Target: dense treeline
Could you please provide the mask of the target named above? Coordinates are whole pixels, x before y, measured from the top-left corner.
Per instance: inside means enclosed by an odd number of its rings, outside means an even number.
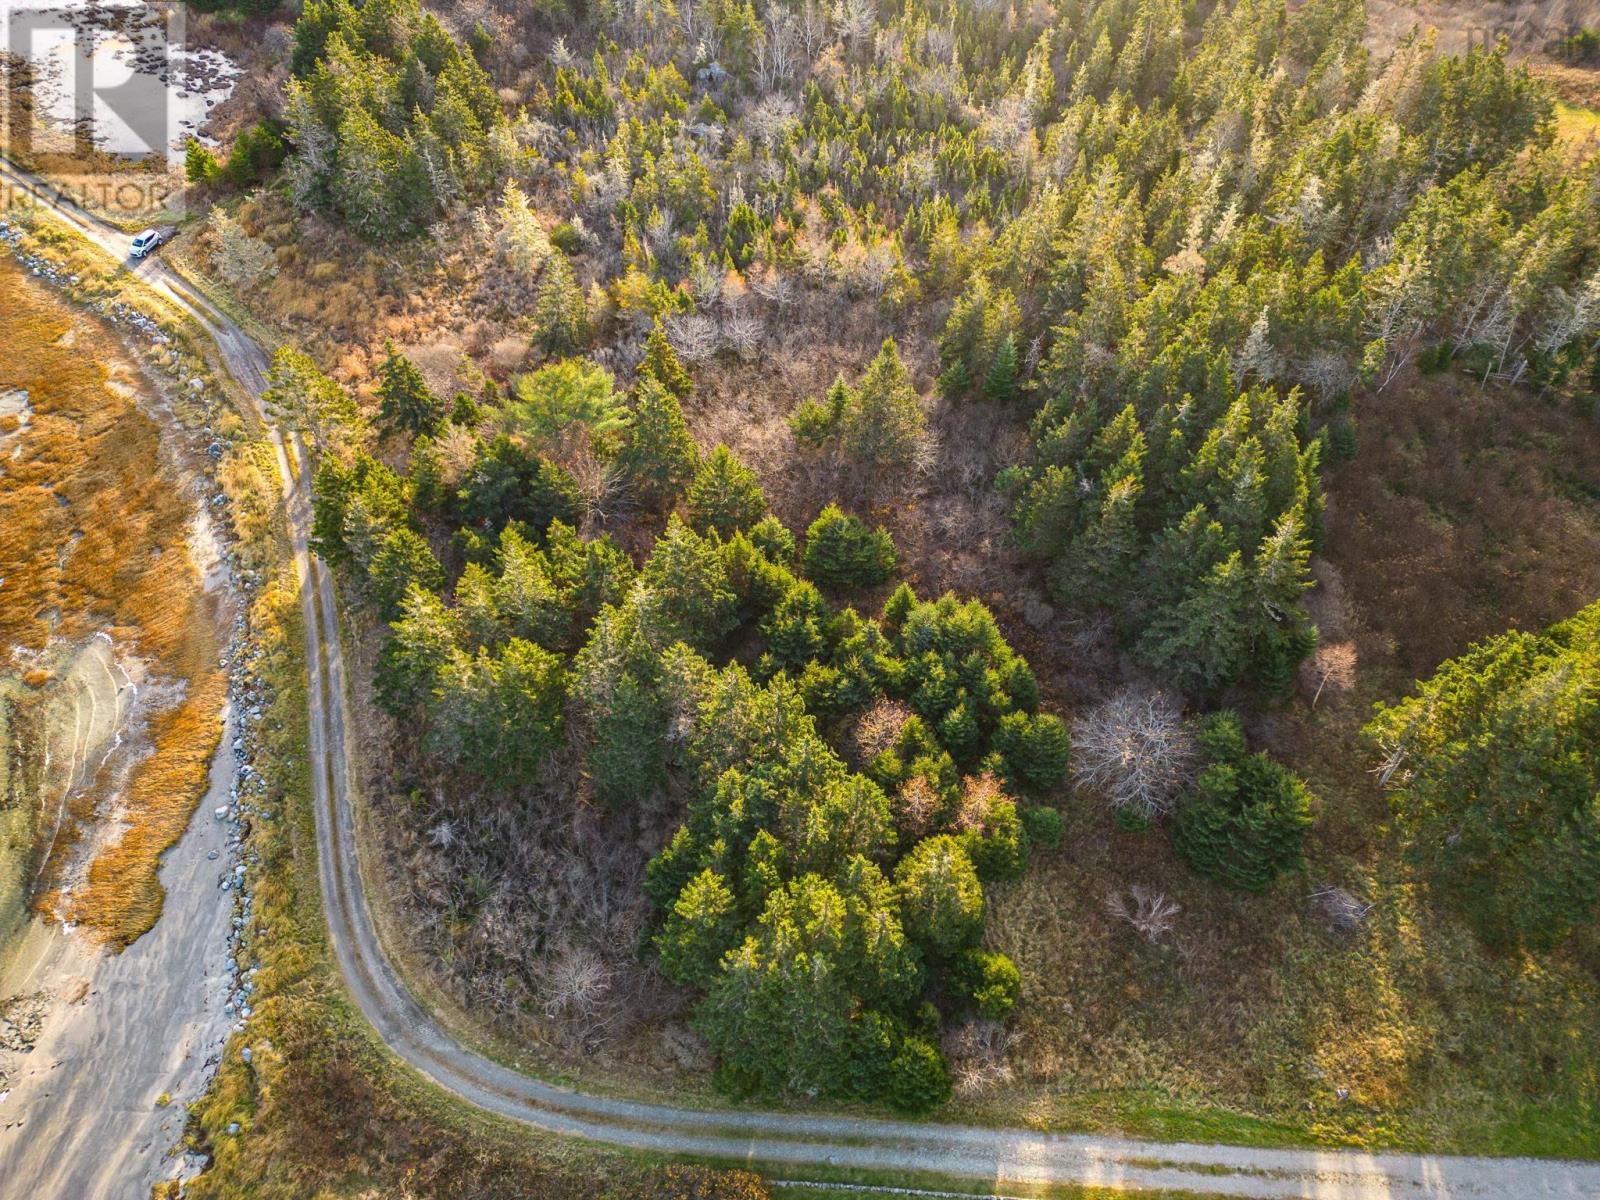
[[[318,444],[316,539],[391,625],[377,676],[380,701],[434,757],[494,792],[536,795],[554,769],[580,774],[585,795],[624,813],[666,796],[674,830],[644,878],[656,920],[645,942],[667,977],[690,988],[728,1091],[865,1100],[925,1111],[948,1093],[940,1023],[1005,1016],[1021,991],[1016,967],[982,945],[985,888],[1023,873],[1031,849],[1061,836],[1056,797],[1072,756],[1067,732],[981,602],[888,589],[904,565],[890,533],[831,503],[800,536],[773,515],[755,473],[724,445],[702,454],[683,417],[697,363],[727,351],[748,357],[805,292],[871,302],[896,337],[787,415],[798,454],[834,454],[889,476],[927,466],[927,391],[1013,415],[1028,451],[999,477],[1019,542],[1062,606],[1105,614],[1133,664],[1203,709],[1283,692],[1318,637],[1302,605],[1323,526],[1322,466],[1357,453],[1352,395],[1383,390],[1414,366],[1580,394],[1593,386],[1600,303],[1596,174],[1553,145],[1550,98],[1497,47],[1447,59],[1420,37],[1379,62],[1363,48],[1360,0],[1067,0],[1022,11],[967,4],[688,4],[545,13],[564,28],[514,122],[488,82],[493,46],[464,47],[408,0],[310,0],[297,26],[288,117],[294,195],[372,239],[419,228],[473,200],[472,241],[517,297],[532,364],[506,387],[444,397],[391,345],[379,370],[370,432],[345,393],[290,350],[275,363],[273,402]],[[1594,905],[1593,764],[1574,748],[1590,709],[1564,682],[1583,669],[1584,620],[1475,651],[1373,726],[1404,766],[1397,811],[1419,858],[1493,941],[1546,946]],[[1178,856],[1211,880],[1255,892],[1299,866],[1314,801],[1304,782],[1251,745],[1231,711],[1190,719],[1165,699],[1102,721],[1103,761],[1079,785],[1105,791],[1125,828],[1167,822]],[[1123,747],[1136,742],[1170,755],[1158,781],[1133,787]],[[1487,734],[1562,752],[1539,765],[1481,751]],[[1527,913],[1500,909],[1511,878],[1540,880]],[[638,377],[625,388],[584,353]]]
[[[424,751],[499,792],[537,791],[555,753],[575,735],[595,798],[630,812],[664,791],[685,796],[685,821],[648,867],[645,889],[663,917],[653,943],[668,977],[704,992],[698,1022],[720,1058],[720,1079],[733,1092],[824,1094],[925,1111],[950,1091],[937,1035],[942,1013],[1006,1016],[1021,987],[1015,966],[981,947],[984,884],[1021,875],[1032,843],[1059,838],[1060,816],[1040,801],[1064,780],[1071,748],[1064,723],[1039,711],[1038,683],[978,601],[920,600],[902,583],[873,618],[829,598],[888,580],[897,558],[888,535],[829,505],[808,530],[803,545],[771,515],[753,473],[722,446],[702,459],[686,432],[676,397],[656,378],[682,370],[668,346],[625,400],[604,371],[578,359],[553,363],[478,401],[462,396],[450,410],[392,348],[377,386],[379,422],[414,443],[408,475],[355,448],[323,455],[316,479],[315,537],[320,553],[347,568],[392,627],[375,680],[380,704],[420,732]],[[573,526],[587,515],[572,476],[551,457],[589,453],[612,460],[652,508],[672,514],[638,569],[609,536],[580,537]],[[308,429],[317,411],[348,411],[348,399],[295,351],[278,355],[270,400]],[[451,577],[420,531],[450,532]]]
[[[1576,926],[1594,921],[1600,900],[1600,603],[1541,633],[1508,632],[1443,665],[1412,697],[1380,710],[1367,731],[1388,756],[1385,766],[1398,823],[1412,853],[1441,893],[1462,909],[1484,937],[1498,946],[1543,949],[1559,943]]]
[[[582,238],[555,249],[513,189],[500,214],[500,249],[540,280],[535,326],[552,352],[581,351],[611,318],[659,323],[691,357],[749,345],[766,310],[781,310],[801,285],[876,296],[890,315],[918,306],[942,321],[940,386],[948,395],[1022,404],[1031,415],[1036,453],[1009,475],[1021,542],[1044,561],[1057,599],[1080,609],[1108,608],[1137,660],[1201,697],[1241,684],[1280,689],[1315,642],[1299,603],[1321,528],[1320,461],[1352,452],[1351,389],[1382,387],[1411,361],[1557,383],[1590,364],[1596,320],[1592,166],[1574,171],[1552,143],[1552,101],[1499,47],[1443,58],[1421,37],[1379,62],[1361,46],[1365,12],[1358,0],[1182,4],[1177,0],[1072,0],[1022,15],[948,3],[909,8],[695,5],[634,18],[604,13],[587,59],[556,40],[548,76],[513,132],[474,60],[411,7],[310,5],[297,27],[292,109],[300,194],[372,233],[422,221],[457,197],[521,176],[621,247],[618,272],[586,296],[569,263]],[[914,404],[867,446],[849,420],[860,402],[900,387],[875,366],[855,391],[843,385],[794,414],[802,443],[836,439],[866,461],[908,461],[918,419]]]
[[[358,7],[349,0],[309,0],[295,26],[287,104],[289,135],[296,149],[288,170],[295,198],[308,207],[333,213],[368,238],[415,231],[460,198],[482,193],[514,166],[514,144],[491,81],[475,59],[415,0],[368,0]]]

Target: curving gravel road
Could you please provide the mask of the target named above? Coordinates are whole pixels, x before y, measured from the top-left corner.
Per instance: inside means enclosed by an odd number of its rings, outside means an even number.
[[[1548,1197],[1600,1197],[1600,1163],[1159,1143],[1097,1136],[796,1114],[689,1109],[588,1094],[544,1083],[491,1061],[455,1041],[414,999],[386,954],[375,931],[359,867],[346,745],[346,691],[331,575],[309,552],[310,501],[305,452],[297,437],[286,438],[267,422],[278,457],[302,598],[310,678],[311,760],[321,888],[335,956],[354,1000],[390,1049],[415,1069],[469,1103],[548,1132],[634,1149],[785,1166],[789,1178],[801,1178],[808,1167],[857,1168],[892,1177],[895,1172],[924,1172],[994,1183],[1051,1183],[1181,1189],[1201,1194],[1265,1198],[1303,1197],[1327,1200],[1536,1200]],[[237,326],[155,257],[131,268],[143,281],[190,312],[215,340],[234,377],[256,399],[266,385],[267,355]],[[118,258],[124,256],[127,236],[52,194],[49,186],[0,160],[0,183],[31,190],[64,221]]]

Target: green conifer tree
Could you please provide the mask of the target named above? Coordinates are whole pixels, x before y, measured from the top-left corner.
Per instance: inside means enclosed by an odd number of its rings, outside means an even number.
[[[844,450],[858,460],[885,465],[905,465],[912,461],[925,427],[925,418],[916,392],[892,338],[887,339],[846,403],[841,422],[841,439]]]
[[[826,587],[869,587],[886,581],[893,572],[897,558],[890,535],[882,528],[872,529],[855,516],[845,514],[834,504],[828,504],[808,529],[803,562],[807,577]]]
[[[642,504],[653,509],[672,504],[694,480],[699,462],[699,455],[676,397],[670,389],[651,373],[641,375],[632,419],[618,463]]]
[[[1009,333],[998,343],[983,383],[984,399],[997,402],[1008,402],[1016,398],[1019,388],[1019,366],[1015,337]]]
[[[433,393],[414,364],[397,350],[392,341],[385,341],[384,348],[386,357],[379,369],[379,383],[376,390],[380,402],[379,421],[387,430],[412,436],[436,433],[445,418],[446,406],[443,400]]]
[[[546,261],[534,306],[534,324],[538,342],[551,354],[569,354],[578,352],[588,343],[591,333],[588,303],[578,283],[570,262],[563,252],[555,249]]]
[[[646,342],[645,357],[639,369],[641,379],[647,374],[652,377],[678,400],[686,400],[693,390],[693,382],[672,346],[658,315]]]
[[[727,446],[719,444],[701,463],[690,488],[687,500],[687,512],[690,524],[699,533],[715,532],[726,539],[738,531],[755,525],[767,513],[767,503],[754,471],[742,463]]]

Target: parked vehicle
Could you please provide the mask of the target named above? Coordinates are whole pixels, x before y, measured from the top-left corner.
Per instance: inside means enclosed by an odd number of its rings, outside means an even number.
[[[131,244],[130,252],[132,258],[143,258],[170,239],[174,230],[168,227],[148,229],[136,235]]]

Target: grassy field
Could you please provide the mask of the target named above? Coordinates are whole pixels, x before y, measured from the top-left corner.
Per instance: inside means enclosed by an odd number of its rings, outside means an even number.
[[[1556,105],[1557,134],[1562,140],[1572,145],[1582,146],[1600,134],[1600,113],[1591,108],[1558,101]]]
[[[1590,930],[1549,956],[1492,955],[1449,913],[1438,911],[1402,862],[1360,732],[1375,700],[1396,697],[1445,658],[1507,627],[1542,628],[1600,593],[1600,427],[1569,406],[1499,391],[1447,373],[1363,404],[1358,458],[1330,472],[1328,528],[1311,605],[1327,641],[1349,641],[1359,653],[1354,689],[1311,703],[1310,688],[1252,721],[1252,736],[1303,772],[1320,799],[1305,868],[1259,898],[1221,890],[1187,872],[1160,833],[1122,833],[1102,812],[1069,803],[1069,838],[1022,881],[998,892],[988,936],[1022,966],[1025,993],[1001,1062],[973,1055],[961,1110],[978,1117],[1068,1128],[1114,1128],[1153,1137],[1275,1144],[1312,1142],[1483,1153],[1593,1156],[1600,1153],[1600,939]],[[1140,882],[1182,906],[1170,938],[1151,946],[1103,911],[1106,895]],[[1328,887],[1341,887],[1370,909],[1356,930],[1338,931],[1314,897]]]

